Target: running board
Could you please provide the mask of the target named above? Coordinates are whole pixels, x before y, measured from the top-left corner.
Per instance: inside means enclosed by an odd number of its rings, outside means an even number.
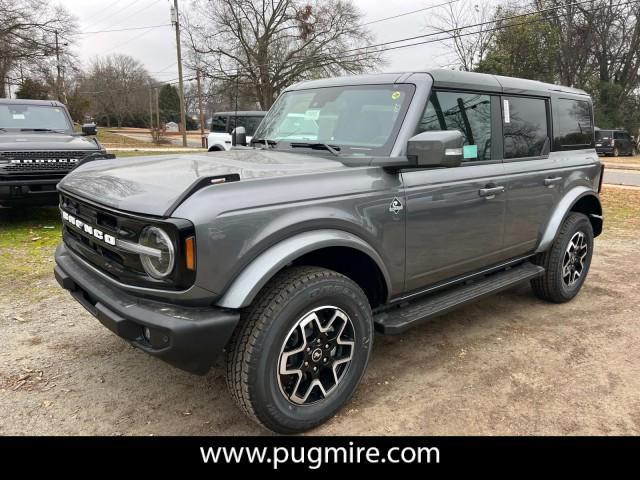
[[[399,307],[393,307],[374,315],[374,325],[377,331],[384,334],[398,334],[418,324],[453,310],[456,308],[482,298],[510,288],[516,285],[530,280],[544,274],[544,268],[526,261],[526,263],[497,272],[475,281],[450,288],[445,291],[433,294]]]

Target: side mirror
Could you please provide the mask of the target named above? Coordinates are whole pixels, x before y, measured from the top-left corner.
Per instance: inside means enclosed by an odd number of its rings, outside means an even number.
[[[83,124],[82,129],[82,131],[83,135],[87,136],[96,135],[97,133],[97,127],[95,123],[86,123],[88,124]]]
[[[232,146],[239,146],[237,145],[246,146],[247,144],[246,135],[246,131],[244,127],[240,126],[235,128],[232,132]]]
[[[463,158],[463,151],[464,139],[462,133],[457,130],[448,130],[446,131],[427,131],[419,134],[409,139],[407,146],[407,156],[411,163],[416,167],[454,167],[459,166]]]

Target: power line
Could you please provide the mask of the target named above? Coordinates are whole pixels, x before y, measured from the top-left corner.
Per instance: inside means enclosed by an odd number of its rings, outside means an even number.
[[[148,29],[140,34],[130,38],[123,42],[119,43],[116,45],[107,50],[100,52],[97,54],[104,55],[120,47],[125,44],[127,44],[150,33],[154,29],[152,28],[148,28]]]
[[[408,12],[403,13],[388,17],[378,19],[364,23],[360,24],[360,26],[366,26],[378,23],[389,20],[395,19],[406,16],[421,12],[448,5],[459,2],[461,0],[452,0],[450,1],[431,6],[422,8]]]
[[[172,24],[161,24],[158,25],[134,27],[115,29],[84,32],[80,32],[72,33],[72,35],[85,35],[98,34],[116,32],[131,31],[136,30],[140,30],[152,28],[157,28],[169,26]]]
[[[92,25],[97,25],[117,15],[134,6],[136,6],[137,2],[133,2],[123,7],[125,8],[120,9],[95,23]],[[147,4],[142,8],[128,15],[131,17],[144,10],[154,5],[161,0],[152,0],[152,2]],[[117,25],[118,21],[117,21],[107,26],[108,27],[112,26]]]

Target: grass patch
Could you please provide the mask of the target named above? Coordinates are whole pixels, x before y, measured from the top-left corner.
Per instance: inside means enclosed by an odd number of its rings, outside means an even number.
[[[61,238],[61,226],[59,210],[55,207],[48,207],[44,208],[0,208],[0,269],[4,285],[15,281],[28,282],[50,275],[53,268],[53,253]]]
[[[174,155],[178,155],[182,153],[186,154],[189,153],[199,153],[197,152],[183,152],[161,151],[145,151],[141,150],[139,151],[125,151],[121,152],[119,151],[113,152],[109,152],[115,154],[117,158],[136,157],[141,156],[148,156],[165,155],[169,154]]]
[[[115,133],[112,131],[108,130],[104,128],[99,128],[96,136],[98,140],[108,148],[109,146],[114,147],[118,146],[123,147],[134,147],[147,148],[155,146],[150,142],[145,142],[119,134]]]
[[[637,232],[640,227],[640,189],[612,187],[604,185],[601,194],[601,200],[603,204],[604,216],[604,234],[606,234],[608,229],[621,230],[628,230]]]

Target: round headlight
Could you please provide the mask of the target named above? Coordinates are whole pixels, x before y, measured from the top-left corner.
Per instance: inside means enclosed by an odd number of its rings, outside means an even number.
[[[171,273],[175,264],[175,254],[174,247],[168,234],[161,229],[156,227],[146,227],[143,231],[138,242],[143,246],[155,249],[159,252],[157,255],[145,254],[140,255],[142,265],[147,274],[156,279],[162,279]]]

